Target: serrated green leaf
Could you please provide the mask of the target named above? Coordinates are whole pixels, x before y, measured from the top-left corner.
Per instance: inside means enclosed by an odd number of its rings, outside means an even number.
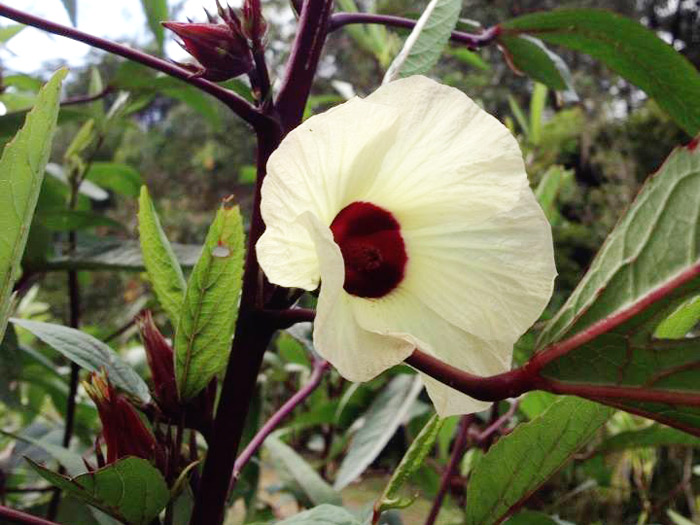
[[[609,452],[644,447],[679,446],[700,447],[700,438],[695,437],[683,432],[657,424],[655,424],[646,428],[638,430],[625,431],[610,437],[603,441],[598,448],[598,452]]]
[[[686,58],[660,39],[656,34],[635,21],[606,10],[598,9],[558,9],[552,11],[529,14],[502,23],[503,35],[531,34],[548,43],[562,45],[574,50],[586,53],[601,61],[630,82],[638,86],[657,101],[659,105],[682,127],[692,136],[700,132],[700,74]]]
[[[91,181],[104,188],[108,189],[126,196],[135,197],[139,196],[142,184],[142,178],[138,171],[129,165],[109,162],[93,162],[90,166],[86,176],[87,181]]]
[[[341,496],[327,483],[317,473],[305,460],[290,447],[273,434],[266,439],[264,445],[278,473],[289,489],[310,501],[313,505],[329,504],[338,505],[342,504]]]
[[[148,25],[154,36],[159,49],[162,54],[164,41],[164,29],[160,22],[168,21],[168,9],[167,0],[140,0],[146,16]]]
[[[504,48],[510,61],[515,68],[522,73],[554,90],[561,91],[571,88],[570,72],[561,58],[546,48],[543,43],[539,40],[527,35],[517,36],[510,36],[506,35],[499,36],[498,41]]]
[[[58,114],[61,85],[68,71],[64,69],[56,73],[38,95],[36,106],[27,114],[24,126],[4,149],[0,162],[0,341],[4,334],[14,282],[25,247],[29,229],[33,217],[50,151]]]
[[[406,40],[401,50],[389,67],[384,78],[385,83],[400,77],[423,74],[427,73],[437,62],[457,23],[461,9],[461,0],[431,0]]]
[[[173,325],[177,327],[182,311],[187,285],[182,270],[173,250],[162,228],[154,206],[146,187],[142,185],[139,201],[138,223],[141,248],[144,263],[157,298]]]
[[[182,399],[190,399],[205,387],[213,377],[225,368],[236,322],[241,285],[244,249],[244,235],[240,211],[237,206],[229,208],[222,206],[210,228],[200,258],[194,268],[188,282],[184,301],[175,336],[175,359],[178,390]]]
[[[54,324],[22,319],[11,319],[12,323],[29,331],[39,339],[72,361],[89,371],[96,372],[104,367],[113,383],[120,388],[145,403],[151,401],[148,387],[142,378],[116,353],[109,346],[88,334],[72,328]]]
[[[361,475],[364,471],[378,456],[404,420],[422,389],[422,384],[417,376],[400,375],[395,377],[374,400],[364,416],[365,422],[353,437],[346,455],[338,471],[334,485],[335,490],[341,490]]]
[[[613,412],[610,408],[574,397],[563,397],[533,421],[519,425],[509,434],[501,438],[480,461],[471,476],[467,498],[466,525],[489,525],[499,523],[525,499],[571,459],[572,455],[591,439]]]
[[[146,460],[134,457],[126,457],[93,472],[83,474],[74,478],[69,478],[48,470],[28,459],[33,469],[46,480],[78,499],[96,507],[127,525],[150,525],[170,500],[170,492],[161,473]]]
[[[438,437],[444,421],[435,414],[428,421],[418,435],[413,441],[393,473],[383,493],[375,506],[378,510],[383,511],[395,508],[404,508],[413,502],[414,498],[401,498],[400,491],[405,482],[422,466],[425,459],[432,449]]]

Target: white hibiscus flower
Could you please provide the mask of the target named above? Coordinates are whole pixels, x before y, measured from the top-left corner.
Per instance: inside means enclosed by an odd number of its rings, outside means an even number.
[[[555,274],[551,229],[530,188],[518,144],[506,128],[460,91],[417,75],[387,84],[364,99],[356,98],[308,120],[290,133],[268,160],[268,173],[263,185],[261,211],[267,229],[257,244],[258,259],[271,283],[313,291],[321,284],[314,330],[315,347],[347,380],[366,381],[405,359],[417,348],[467,372],[486,377],[510,369],[513,343],[534,323],[550,298]],[[489,406],[448,387],[425,375],[424,382],[440,416],[476,412]]]

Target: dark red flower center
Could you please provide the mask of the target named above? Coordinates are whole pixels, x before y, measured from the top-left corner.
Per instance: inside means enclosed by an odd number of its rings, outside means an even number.
[[[343,256],[345,267],[345,278],[344,287],[347,292],[360,297],[379,298],[391,292],[403,279],[407,258],[404,242],[400,232],[400,225],[392,214],[386,210],[368,202],[357,201],[350,204],[338,213],[330,227]]]

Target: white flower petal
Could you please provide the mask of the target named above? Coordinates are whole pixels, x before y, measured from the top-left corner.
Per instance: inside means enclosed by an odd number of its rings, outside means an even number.
[[[310,118],[288,134],[277,150],[271,156],[267,165],[267,174],[262,187],[261,213],[267,229],[256,248],[260,263],[270,281],[283,286],[313,290],[318,286],[319,273],[314,245],[305,229],[293,223],[303,212],[311,212],[327,227],[340,210],[348,204],[362,197],[380,169],[384,154],[395,142],[396,125],[399,113],[395,108],[368,103],[361,99],[355,98],[324,113]]]
[[[369,301],[354,297],[351,299],[354,316],[361,327],[379,334],[392,336],[407,341],[413,346],[458,368],[479,376],[490,376],[509,370],[512,346],[501,342],[491,342],[485,341],[453,325],[425,304],[419,296],[404,288],[400,288],[379,300]],[[487,408],[490,404],[469,397],[441,383],[422,374],[430,395],[441,418],[449,415],[476,412]]]
[[[499,340],[512,344],[535,322],[548,302],[551,295],[556,272],[550,226],[531,190],[523,186],[518,203],[511,209],[502,212],[481,223],[462,228],[458,219],[443,226],[402,230],[410,259],[405,280],[401,285],[410,289],[441,316],[470,333],[487,340]],[[511,352],[507,346],[504,352]]]
[[[381,172],[367,193],[364,199],[392,211],[403,227],[438,225],[451,220],[457,213],[465,225],[483,220],[498,211],[512,207],[527,179],[521,152],[515,139],[505,126],[457,89],[441,85],[425,77],[415,76],[386,84],[366,98],[368,102],[393,106],[401,110],[398,134],[400,138],[386,154]]]
[[[331,230],[326,227],[313,215],[307,212],[299,218],[314,239],[320,265],[322,284],[318,302],[313,337],[315,347],[320,354],[333,364],[342,376],[352,381],[367,381],[389,368],[401,362],[413,352],[415,344],[400,338],[375,333],[362,328],[355,319],[351,303],[353,299],[343,288],[345,269],[340,249],[333,240]]]

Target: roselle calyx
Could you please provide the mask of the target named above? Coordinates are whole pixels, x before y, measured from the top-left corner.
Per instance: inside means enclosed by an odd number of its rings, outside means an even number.
[[[197,60],[198,64],[179,64],[192,71],[193,75],[217,82],[228,80],[251,71],[254,65],[250,47],[238,20],[226,19],[224,23],[199,23],[163,22],[162,25],[177,34],[181,39],[181,44],[184,49]]]
[[[247,38],[251,41],[254,49],[261,48],[267,32],[267,24],[262,14],[261,4],[260,0],[245,0],[242,10],[242,29]]]
[[[173,349],[154,323],[150,310],[144,310],[135,318],[146,353],[148,365],[150,370],[153,384],[153,394],[159,406],[163,412],[170,415],[177,414],[179,410],[179,404],[174,366],[174,353]]]
[[[99,373],[91,373],[88,381],[84,381],[83,385],[86,391],[96,405],[102,426],[102,434],[107,450],[106,463],[110,464],[126,456],[134,456],[160,464],[161,455],[159,447],[154,436],[141,419],[135,408],[124,395],[117,391],[110,382],[105,370]]]

